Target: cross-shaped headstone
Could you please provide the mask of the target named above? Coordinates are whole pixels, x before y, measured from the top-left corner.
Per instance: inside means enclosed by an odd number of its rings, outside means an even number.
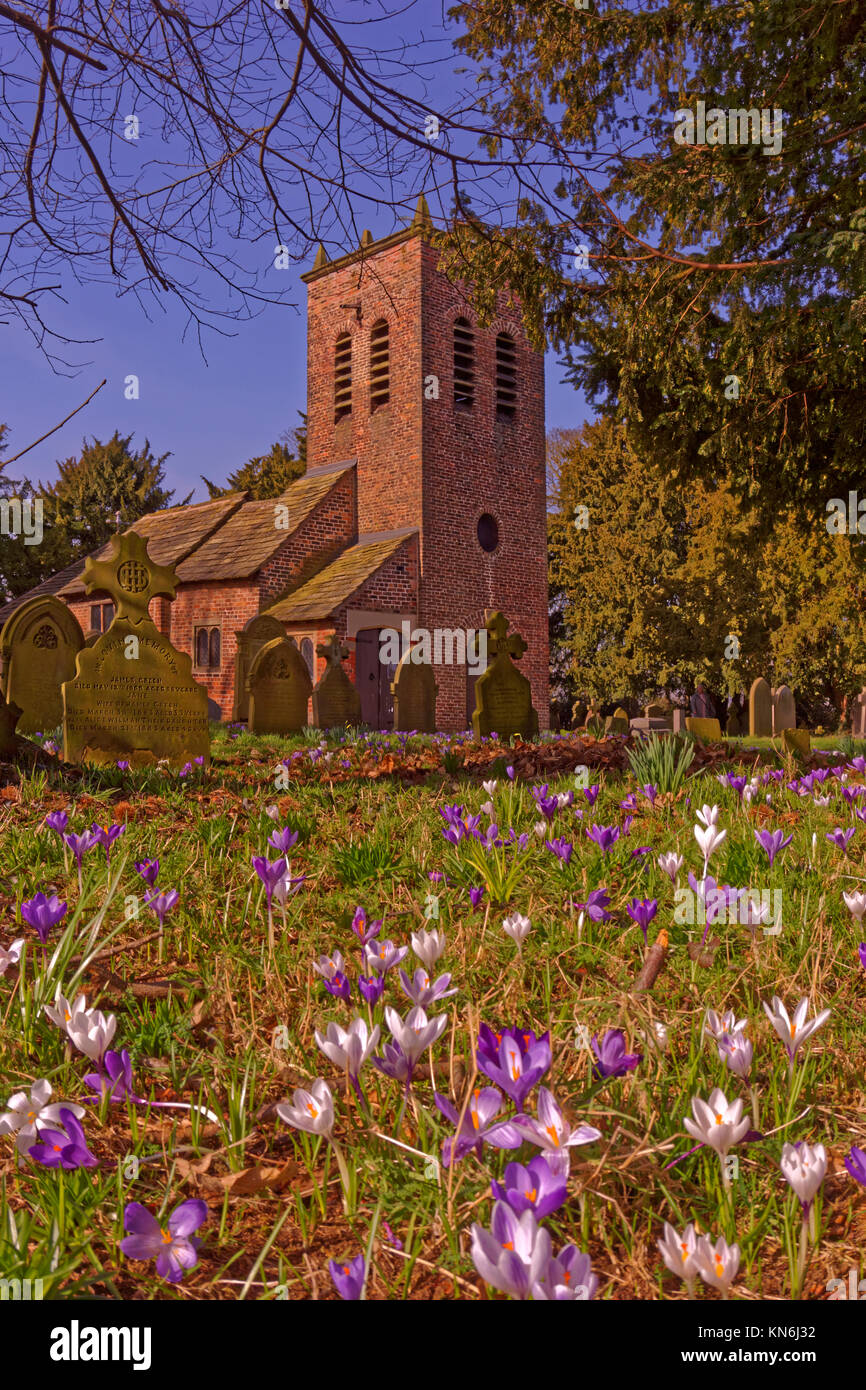
[[[518,659],[527,651],[527,644],[520,634],[515,632],[506,636],[509,624],[501,611],[488,611],[485,617],[485,626],[490,636],[490,654],[495,657],[503,653]]]
[[[86,562],[82,577],[87,592],[104,591],[110,595],[115,604],[115,620],[125,619],[137,625],[148,618],[148,606],[151,599],[158,595],[165,595],[174,600],[178,580],[173,568],[156,564],[148,556],[146,539],[133,531],[122,535],[113,535],[110,542],[113,552],[109,559],[100,560],[90,556]]]
[[[343,659],[349,656],[349,648],[340,642],[336,633],[332,633],[327,643],[317,645],[316,650],[317,654],[326,659],[328,668],[339,667]]]

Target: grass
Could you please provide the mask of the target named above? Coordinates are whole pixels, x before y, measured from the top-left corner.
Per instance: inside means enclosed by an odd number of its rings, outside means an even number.
[[[749,805],[716,780],[721,763],[699,757],[653,805],[640,793],[617,740],[587,742],[568,760],[557,741],[504,748],[462,740],[352,735],[279,740],[214,727],[213,767],[181,779],[177,773],[66,768],[41,754],[17,770],[7,766],[0,796],[0,945],[23,936],[25,955],[0,978],[0,1037],[7,1096],[46,1077],[56,1099],[86,1103],[88,1060],[72,1050],[41,1010],[60,982],[118,1020],[115,1042],[131,1054],[136,1092],[151,1103],[85,1104],[84,1128],[98,1167],[58,1173],[16,1157],[12,1138],[0,1138],[0,1265],[6,1277],[43,1279],[46,1297],[107,1296],[128,1299],[335,1298],[327,1262],[370,1250],[367,1299],[500,1297],[481,1283],[470,1256],[470,1225],[491,1221],[490,1183],[514,1156],[487,1146],[448,1169],[434,1162],[452,1129],[433,1104],[434,1087],[461,1109],[475,1079],[473,1046],[479,1023],[550,1029],[554,1062],[546,1081],[569,1119],[597,1127],[602,1139],[572,1151],[568,1202],[545,1221],[554,1241],[589,1251],[604,1299],[681,1299],[686,1289],[666,1269],[655,1246],[666,1221],[738,1241],[742,1258],[732,1297],[789,1299],[796,1276],[799,1209],[778,1168],[784,1141],[824,1142],[830,1166],[817,1203],[819,1239],[810,1249],[803,1296],[825,1299],[827,1281],[863,1267],[866,1195],[841,1166],[853,1143],[866,1148],[862,1087],[866,1049],[866,976],[858,961],[859,929],[840,896],[863,885],[863,826],[830,775],[825,807],[784,787],[796,770],[765,741],[758,754],[743,740],[743,772],[786,766],[784,781],[766,783]],[[421,1064],[407,1105],[400,1086],[368,1065],[361,1074],[369,1113],[316,1045],[314,1031],[362,1012],[390,1042],[383,1008],[410,1009],[392,969],[380,1004],[357,1002],[358,953],[350,922],[359,905],[399,947],[420,927],[441,926],[448,942],[439,969],[459,992],[428,1012],[449,1015],[445,1034]],[[729,1072],[701,1031],[707,1007],[749,1018],[761,1140],[736,1147],[737,1175],[726,1193],[717,1156],[695,1146],[682,1125],[693,1097],[719,1087],[750,1105],[749,1087]],[[709,865],[718,882],[783,893],[782,931],[775,936],[737,924],[692,927],[676,920],[674,886],[655,860],[673,850],[700,876],[693,812],[716,802],[727,837]],[[159,1215],[194,1195],[209,1207],[198,1266],[176,1287],[120,1252],[124,1206],[137,1200]],[[335,1096],[336,1134],[350,1174],[347,1193],[328,1143],[285,1126],[273,1107],[318,1076],[327,1078]],[[299,830],[290,863],[304,885],[274,916],[276,944],[268,953],[265,894],[250,865],[276,824]],[[831,1021],[804,1046],[789,1085],[787,1058],[761,1007],[777,993],[791,1009],[807,995],[810,1015],[830,1006]],[[489,799],[480,782],[494,775],[493,819],[527,839],[485,851],[473,839],[446,843],[441,808],[457,803],[472,815]],[[85,856],[83,882],[44,815],[64,808],[78,833],[93,822],[125,824],[108,868],[101,848]],[[586,1039],[617,1027],[643,1059],[630,1075],[598,1085]],[[663,971],[650,991],[633,990],[646,953],[641,932],[624,911],[632,897],[659,900],[648,943],[668,933]],[[156,922],[134,861],[159,858],[159,887],[179,889],[159,961]],[[45,950],[20,916],[20,903],[40,890],[70,903]],[[311,962],[339,949],[354,987],[351,1005],[327,994]],[[583,833],[590,824],[624,826],[623,798],[637,792],[631,827],[606,856]],[[575,796],[540,837],[532,785]],[[779,827],[794,838],[770,867],[753,831]],[[533,926],[519,953],[501,925],[510,910],[529,916]],[[613,920],[597,923],[578,906],[600,887],[608,890]],[[573,770],[580,763],[601,791],[591,810]],[[824,838],[835,827],[856,827],[847,854]],[[564,865],[544,845],[556,835],[574,844]],[[473,910],[467,888],[486,889]],[[699,1282],[698,1298],[720,1297]]]

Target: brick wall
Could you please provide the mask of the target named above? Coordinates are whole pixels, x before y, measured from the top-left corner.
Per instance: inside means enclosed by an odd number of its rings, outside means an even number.
[[[269,607],[292,586],[304,582],[357,539],[357,504],[355,471],[350,470],[339,478],[332,489],[306,520],[288,536],[283,545],[267,562],[259,573],[258,579],[261,609]]]
[[[235,633],[259,612],[258,580],[254,577],[244,581],[207,581],[187,583],[179,587],[176,599],[171,606],[171,625],[170,640],[175,647],[193,657],[193,677],[206,688],[209,696],[220,708],[220,719],[231,719],[234,688],[235,656],[237,648]],[[193,637],[194,629],[200,626],[218,626],[221,630],[221,662],[218,672],[200,671],[195,667]]]

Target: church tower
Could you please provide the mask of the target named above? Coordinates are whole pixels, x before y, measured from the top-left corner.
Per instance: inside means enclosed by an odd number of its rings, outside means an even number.
[[[486,609],[500,608],[529,646],[518,667],[530,680],[541,729],[549,726],[548,598],[543,357],[529,345],[517,309],[502,293],[490,326],[480,327],[466,285],[452,282],[438,269],[439,253],[431,243],[432,222],[423,196],[411,226],[376,242],[365,232],[357,249],[329,263],[321,247],[312,270],[303,277],[308,287],[308,469],[355,460],[358,540],[415,531],[418,537],[419,573],[416,626],[427,631],[482,628]],[[465,666],[436,664],[437,728],[466,729],[473,701],[471,671]]]

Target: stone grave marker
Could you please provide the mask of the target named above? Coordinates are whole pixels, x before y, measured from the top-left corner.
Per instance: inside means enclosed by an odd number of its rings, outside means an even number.
[[[772,735],[772,703],[770,687],[765,679],[757,678],[752,683],[749,694],[749,734],[750,738],[759,737],[768,737]]]
[[[236,631],[235,676],[232,719],[237,722],[247,720],[249,711],[249,693],[247,689],[247,683],[253,660],[266,643],[285,637],[285,629],[277,619],[265,614],[260,614],[250,620],[242,631]]]
[[[576,701],[572,708],[572,722],[574,727],[578,729],[584,727],[587,717],[587,706],[585,702],[581,701]]]
[[[173,601],[178,580],[173,567],[158,565],[148,557],[146,539],[133,531],[111,537],[113,554],[104,561],[89,556],[82,575],[87,592],[108,592],[116,609],[110,627],[90,646],[78,652],[76,675],[63,685],[64,760],[109,763],[126,758],[135,767],[163,759],[178,767],[198,756],[209,762],[209,738],[206,689],[192,679],[192,657],[175,649],[150,618],[147,607],[152,598],[163,594]]]
[[[19,706],[12,702],[7,702],[4,695],[0,692],[0,756],[16,753],[17,742],[15,732],[16,727],[22,712]]]
[[[811,751],[811,742],[809,730],[804,728],[786,728],[781,731],[782,747],[787,752],[796,752],[806,757]]]
[[[866,737],[866,687],[853,699],[852,714],[852,733],[854,737],[861,738]]]
[[[473,731],[477,739],[495,732],[503,739],[516,735],[531,737],[538,733],[538,716],[533,706],[530,682],[514,665],[512,658],[520,659],[528,647],[521,635],[515,632],[507,635],[509,624],[500,610],[491,610],[484,615],[487,634],[488,666],[475,683],[475,708],[472,718]]]
[[[89,629],[84,638],[84,645],[87,647],[92,647],[102,634],[98,629]]]
[[[400,660],[390,689],[394,699],[394,730],[402,732],[436,732],[436,701],[437,689],[432,665],[428,662],[416,664],[411,662],[411,650]]]
[[[673,733],[678,734],[684,732],[686,715],[684,710],[680,708],[674,708],[672,712],[673,724]]]
[[[313,722],[316,727],[326,729],[345,725],[358,726],[361,722],[361,699],[359,693],[342,666],[342,660],[349,655],[349,648],[341,644],[334,632],[326,644],[317,645],[316,653],[327,661],[327,666],[313,691]]]
[[[745,716],[745,712],[735,703],[730,706],[728,713],[725,733],[727,737],[737,737],[744,736],[747,731]]]
[[[308,708],[312,685],[306,665],[295,644],[284,634],[264,644],[254,657],[247,678],[248,716],[248,730],[253,733],[286,734],[299,731],[306,725]]]
[[[692,733],[702,742],[720,741],[722,737],[720,723],[717,718],[703,718],[692,716],[685,719],[686,730]]]
[[[84,643],[82,631],[74,615],[67,606],[54,596],[46,595],[26,601],[8,618],[0,634],[0,660],[3,672],[3,692],[8,699],[18,705],[22,711],[18,726],[19,733],[48,732],[60,726],[63,716],[62,685],[75,675],[76,658]]]
[[[628,734],[630,730],[629,719],[627,712],[620,706],[615,710],[613,714],[606,719],[604,729],[605,735],[617,735]]]
[[[784,684],[775,691],[773,699],[773,736],[779,736],[784,729],[796,729],[796,713],[794,697],[791,688]]]

